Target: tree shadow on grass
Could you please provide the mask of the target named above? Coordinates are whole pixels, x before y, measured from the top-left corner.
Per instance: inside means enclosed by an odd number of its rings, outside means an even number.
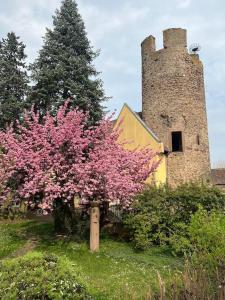
[[[24,236],[27,240],[31,240],[36,242],[35,250],[43,252],[47,251],[47,252],[51,251],[55,253],[67,252],[71,248],[71,244],[77,244],[77,248],[80,248],[79,245],[83,248],[87,248],[88,244],[88,239],[79,237],[75,235],[71,235],[57,234],[54,229],[54,225],[53,222],[41,223],[37,221],[30,221],[23,224],[22,231]]]
[[[35,244],[35,251],[51,253],[58,255],[66,255],[67,257],[82,256],[88,255],[89,243],[88,237],[81,237],[74,235],[57,235],[54,230],[54,225],[52,222],[44,223],[40,223],[36,221],[30,221],[23,224],[23,233],[28,241],[33,241]],[[99,255],[104,255],[112,257],[118,260],[129,259],[139,264],[147,265],[150,267],[160,265],[169,265],[175,268],[179,267],[181,260],[171,255],[171,250],[167,247],[151,247],[147,250],[143,251],[137,251],[133,248],[132,244],[126,241],[122,241],[116,237],[103,232],[100,239],[100,251]]]

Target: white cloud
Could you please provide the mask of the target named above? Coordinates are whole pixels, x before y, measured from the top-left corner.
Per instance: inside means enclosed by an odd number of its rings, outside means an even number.
[[[181,8],[186,8],[190,6],[192,2],[192,0],[178,0],[178,7]]]
[[[89,33],[93,40],[96,44],[107,36],[111,34],[111,33],[120,32],[124,30],[129,30],[129,26],[137,25],[138,21],[146,17],[150,10],[146,7],[141,6],[137,4],[133,5],[126,1],[120,6],[118,11],[117,9],[111,10],[107,9],[107,7],[99,7],[95,5],[90,2],[85,4],[81,1],[78,1],[80,10],[83,17]]]

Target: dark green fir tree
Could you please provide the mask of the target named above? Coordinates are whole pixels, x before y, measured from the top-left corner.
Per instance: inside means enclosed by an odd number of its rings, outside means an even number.
[[[104,94],[101,80],[98,79],[98,73],[93,65],[93,61],[99,53],[92,49],[86,33],[84,23],[78,9],[76,2],[72,0],[63,0],[60,9],[56,10],[56,14],[53,18],[53,29],[48,29],[44,39],[44,44],[35,62],[31,65],[32,77],[34,83],[29,99],[30,105],[35,103],[35,108],[39,110],[42,116],[47,110],[54,114],[57,109],[66,99],[71,98],[70,103],[71,107],[77,107],[84,111],[89,111],[91,120],[95,122],[101,119],[103,113],[102,106],[102,102],[104,99]]]
[[[16,120],[20,118],[24,108],[25,103],[25,99],[28,88],[28,79],[25,62],[26,56],[24,50],[25,50],[25,46],[19,39],[14,32],[10,32],[5,39],[4,37],[0,42],[0,128],[2,129],[11,123],[15,123]]]

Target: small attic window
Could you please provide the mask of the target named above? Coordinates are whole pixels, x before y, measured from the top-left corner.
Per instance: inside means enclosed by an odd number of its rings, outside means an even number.
[[[181,152],[183,151],[182,136],[182,132],[180,131],[175,131],[173,132],[172,133],[172,151],[175,152]]]

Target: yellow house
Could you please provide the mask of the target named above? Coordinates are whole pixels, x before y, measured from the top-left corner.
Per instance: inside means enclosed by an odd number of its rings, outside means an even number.
[[[152,131],[144,122],[137,113],[136,113],[125,103],[114,125],[115,129],[118,125],[121,129],[121,133],[118,141],[129,141],[125,147],[130,150],[133,150],[137,148],[142,148],[146,146],[150,146],[152,150],[158,153],[157,159],[161,159],[161,163],[155,172],[153,176],[149,177],[146,182],[151,183],[154,181],[156,185],[165,184],[167,176],[166,171],[166,157],[164,153],[164,146],[163,144]]]

